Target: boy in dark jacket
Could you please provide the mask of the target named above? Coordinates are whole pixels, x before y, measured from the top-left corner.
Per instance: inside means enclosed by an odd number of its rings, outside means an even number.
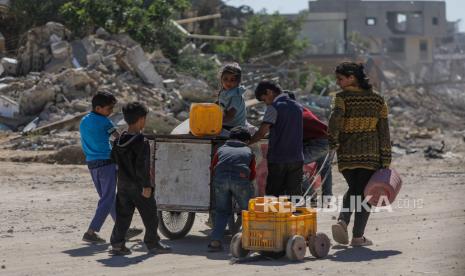
[[[231,129],[229,140],[222,146],[218,149],[213,158],[211,167],[213,178],[213,183],[215,194],[216,205],[215,214],[215,223],[211,237],[211,241],[209,245],[209,251],[222,251],[222,241],[226,225],[232,213],[232,197],[237,202],[241,210],[247,210],[249,200],[253,195],[253,189],[251,182],[255,177],[255,158],[253,153],[247,144],[252,137],[246,127],[238,126]]]
[[[141,133],[145,125],[145,121],[148,110],[144,105],[138,102],[133,102],[123,106],[123,111],[124,119],[128,125],[128,131],[123,133],[115,142],[112,151],[112,158],[118,166],[118,177],[116,203],[116,219],[111,238],[112,250],[110,252],[116,255],[124,255],[132,253],[125,245],[125,236],[131,222],[136,207],[141,216],[145,229],[144,243],[146,244],[149,253],[166,253],[170,251],[170,247],[161,243],[157,232],[158,224],[156,203],[154,197],[154,188],[151,183],[150,178],[150,148],[148,142]]]

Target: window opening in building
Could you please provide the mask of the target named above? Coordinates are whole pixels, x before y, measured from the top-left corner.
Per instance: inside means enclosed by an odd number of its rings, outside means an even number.
[[[366,20],[366,25],[371,26],[375,26],[377,22],[376,18],[372,17],[367,17]]]

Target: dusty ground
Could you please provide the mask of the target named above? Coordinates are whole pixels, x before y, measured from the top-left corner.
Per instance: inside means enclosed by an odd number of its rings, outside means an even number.
[[[198,215],[192,232],[185,239],[167,242],[175,249],[172,254],[155,256],[147,255],[140,240],[134,240],[128,244],[133,250],[133,254],[127,257],[109,257],[107,245],[89,246],[81,242],[81,238],[90,221],[98,199],[85,166],[0,162],[0,275],[201,275],[251,275],[264,272],[270,275],[287,275],[299,273],[318,275],[465,275],[465,206],[463,198],[465,194],[465,153],[463,141],[456,139],[445,159],[426,161],[421,153],[396,157],[394,165],[403,175],[404,185],[392,212],[373,213],[365,234],[374,240],[375,245],[368,248],[357,248],[333,246],[327,258],[318,260],[307,254],[305,262],[293,263],[283,259],[274,261],[262,260],[230,265],[228,253],[215,254],[206,252],[207,239],[206,234],[205,215]],[[335,213],[319,213],[319,230],[330,235],[330,226],[334,221]],[[334,191],[337,196],[342,194],[346,185],[335,169]],[[102,231],[102,236],[108,239],[113,223],[109,218]],[[140,218],[136,217],[135,225],[142,226]]]

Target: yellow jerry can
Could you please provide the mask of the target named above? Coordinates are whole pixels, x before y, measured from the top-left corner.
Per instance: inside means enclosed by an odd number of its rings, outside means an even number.
[[[220,135],[222,128],[222,121],[223,115],[220,106],[216,104],[212,103],[192,103],[190,109],[189,121],[191,133],[195,136],[211,136]]]

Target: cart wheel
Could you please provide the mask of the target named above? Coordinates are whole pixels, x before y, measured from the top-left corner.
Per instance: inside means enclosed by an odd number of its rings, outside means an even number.
[[[294,235],[288,240],[286,248],[286,255],[289,260],[294,261],[301,261],[304,259],[306,251],[306,241],[303,236],[298,235]]]
[[[193,225],[195,218],[195,212],[180,212],[162,211],[158,211],[159,225],[159,229],[162,234],[169,239],[173,240],[174,239],[178,239],[186,236],[191,229]]]
[[[230,252],[233,257],[237,258],[241,258],[247,256],[247,255],[249,252],[249,251],[243,248],[242,245],[242,233],[238,233],[233,236],[233,237],[230,244]]]
[[[327,256],[331,245],[330,240],[326,234],[322,233],[316,233],[316,235],[314,235],[310,236],[309,241],[309,249],[312,255],[317,258],[322,258]]]

